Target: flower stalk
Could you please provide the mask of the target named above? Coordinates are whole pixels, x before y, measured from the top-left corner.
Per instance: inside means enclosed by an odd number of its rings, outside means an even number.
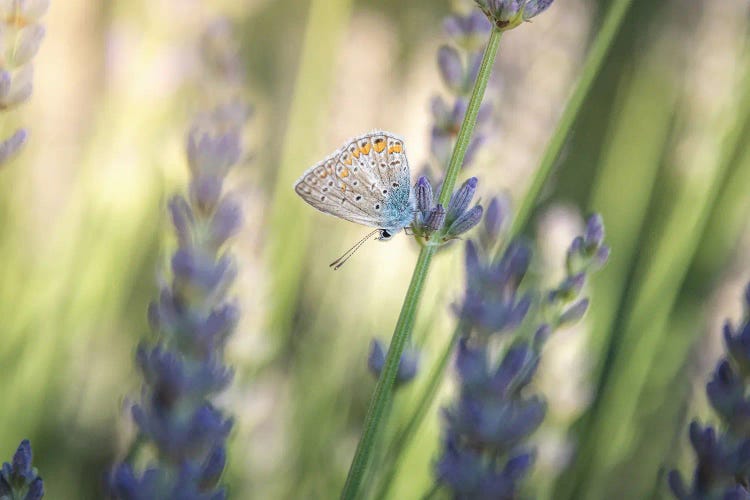
[[[383,425],[387,406],[393,395],[394,386],[402,354],[413,327],[417,310],[431,262],[438,247],[433,244],[426,244],[421,249],[390,345],[386,361],[375,388],[365,420],[365,426],[348,473],[346,482],[341,495],[342,499],[351,500],[358,497],[358,491],[364,477],[373,449],[378,429]],[[492,30],[473,89],[466,113],[459,132],[438,200],[442,206],[447,206],[449,202],[468,148],[499,46],[501,34],[499,30]]]
[[[569,98],[552,136],[546,147],[539,165],[533,176],[530,184],[518,207],[511,228],[511,235],[515,236],[524,230],[539,196],[554,166],[580,112],[582,105],[590,91],[597,76],[600,72],[610,48],[625,19],[633,0],[614,0],[606,15],[601,27],[594,40],[585,61],[580,75]]]

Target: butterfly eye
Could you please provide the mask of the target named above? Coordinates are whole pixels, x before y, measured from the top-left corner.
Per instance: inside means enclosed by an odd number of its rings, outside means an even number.
[[[379,239],[382,240],[388,240],[392,238],[393,236],[393,234],[389,231],[385,229],[381,229],[383,230],[380,230],[380,235]]]

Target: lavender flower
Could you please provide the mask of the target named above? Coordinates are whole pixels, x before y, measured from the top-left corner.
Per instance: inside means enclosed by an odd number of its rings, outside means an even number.
[[[740,325],[734,327],[727,321],[723,333],[728,355],[719,360],[706,389],[709,402],[721,419],[721,425],[718,429],[710,425],[703,426],[697,421],[691,422],[689,430],[690,441],[696,455],[697,461],[691,484],[687,485],[678,471],[672,471],[669,475],[669,484],[675,497],[682,500],[750,499],[750,415],[750,400],[748,396],[748,385],[750,381],[750,285],[747,286],[744,298],[744,317]]]
[[[396,386],[399,387],[404,385],[414,379],[418,372],[419,368],[419,353],[414,349],[407,348],[402,354],[396,378]],[[368,359],[368,366],[371,372],[376,378],[379,377],[385,363],[387,350],[382,342],[373,338]]]
[[[590,301],[586,298],[580,298],[580,294],[584,286],[587,274],[600,268],[608,261],[610,250],[604,243],[604,228],[602,218],[598,215],[594,215],[588,219],[584,235],[575,238],[568,250],[566,260],[566,275],[562,282],[553,290],[548,293],[543,312],[548,323],[556,327],[577,322],[586,312]]]
[[[501,229],[508,212],[506,201],[497,197],[490,202],[479,242],[468,241],[466,247],[466,293],[456,311],[460,319],[462,337],[459,344],[456,362],[459,390],[455,401],[444,410],[445,431],[442,453],[436,465],[437,480],[451,491],[455,499],[517,499],[521,482],[534,463],[535,452],[526,442],[542,423],[546,412],[546,404],[542,396],[531,394],[529,387],[538,366],[544,342],[557,327],[580,319],[586,308],[579,305],[586,299],[580,299],[584,277],[599,265],[605,248],[600,217],[590,219],[586,233],[572,242],[567,260],[571,272],[575,271],[576,280],[568,274],[558,287],[544,294],[530,286],[523,288],[531,259],[531,249],[523,242],[510,242],[497,260],[493,258],[493,249],[500,245],[503,235]],[[521,325],[534,320],[532,335],[525,335]],[[499,335],[506,339],[498,353],[498,342],[492,340]],[[535,306],[534,297],[547,297]]]
[[[492,27],[479,12],[474,11],[466,16],[455,14],[447,17],[444,23],[444,29],[456,45],[443,45],[438,51],[438,67],[441,77],[452,97],[451,102],[447,102],[443,97],[437,96],[433,97],[431,103],[431,112],[433,116],[433,124],[431,132],[431,152],[442,172],[448,165],[460,127],[468,106],[468,99],[479,70],[487,34]],[[464,167],[469,166],[480,148],[485,143],[490,130],[493,105],[489,102],[484,102],[480,109],[475,130],[464,160]]]
[[[421,176],[415,185],[414,189],[416,200],[416,213],[412,228],[415,234],[428,244],[439,245],[454,239],[476,226],[481,220],[483,209],[481,205],[477,204],[470,208],[469,207],[477,188],[478,182],[477,178],[473,177],[464,182],[453,194],[445,209],[440,203],[433,205],[433,190],[429,181],[425,176]]]
[[[12,459],[12,463],[4,463],[0,472],[0,500],[40,500],[44,495],[44,488],[42,478],[38,476],[37,470],[32,465],[32,452],[30,442],[24,439],[20,444]]]
[[[149,319],[156,336],[152,342],[142,344],[137,350],[136,362],[145,380],[141,401],[132,407],[132,415],[141,436],[155,447],[156,459],[142,474],[137,474],[129,463],[120,464],[112,474],[111,488],[115,497],[125,499],[170,498],[215,499],[226,498],[219,482],[226,458],[226,440],[233,422],[214,406],[212,398],[230,383],[233,371],[224,365],[223,354],[227,340],[237,324],[239,313],[237,305],[226,297],[236,274],[235,262],[226,251],[227,240],[239,230],[243,218],[238,200],[225,192],[224,182],[229,170],[240,160],[242,119],[248,115],[245,109],[222,107],[196,121],[188,137],[187,149],[191,178],[188,197],[176,195],[169,204],[178,244],[171,261],[172,280],[149,309]]]
[[[500,30],[507,30],[512,29],[536,16],[545,10],[552,4],[554,0],[475,0],[477,4],[490,21]]]
[[[6,111],[16,107],[28,100],[32,94],[33,84],[33,66],[32,61],[38,50],[45,34],[45,29],[39,22],[49,7],[49,0],[2,0],[0,4],[0,71],[0,110]],[[10,160],[26,143],[29,134],[24,130],[20,129],[0,143],[0,166]]]

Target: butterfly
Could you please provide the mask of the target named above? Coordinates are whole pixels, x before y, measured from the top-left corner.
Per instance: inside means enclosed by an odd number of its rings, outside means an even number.
[[[395,134],[383,131],[375,131],[350,139],[338,150],[304,172],[294,185],[295,192],[306,202],[321,212],[360,224],[377,228],[332,263],[331,267],[337,269],[372,236],[378,234],[378,240],[388,240],[412,223],[415,210],[415,200],[410,181],[410,173],[403,140]]]

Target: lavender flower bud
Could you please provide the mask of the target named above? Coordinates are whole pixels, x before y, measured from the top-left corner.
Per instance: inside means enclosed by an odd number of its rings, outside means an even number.
[[[450,36],[461,46],[470,51],[478,51],[485,45],[487,36],[492,28],[485,15],[473,9],[468,15],[464,16],[456,14],[446,17],[443,26],[446,33]]]
[[[227,241],[227,240],[239,232],[243,222],[243,215],[242,208],[238,200],[230,196],[226,196],[219,204],[213,216],[210,226],[210,235],[209,240],[213,248],[220,249]]]
[[[607,260],[609,256],[609,249],[604,243],[604,228],[601,216],[595,213],[588,219],[584,235],[575,238],[568,250],[567,254],[566,267],[569,274],[574,274],[595,269],[602,266]]]
[[[410,382],[417,375],[419,367],[419,356],[416,350],[406,348],[400,359],[398,371],[396,377],[396,386],[402,386]],[[382,343],[377,339],[373,339],[368,357],[368,366],[370,370],[375,377],[379,377],[385,363],[387,351]]]
[[[598,214],[593,214],[587,221],[584,237],[584,244],[586,248],[598,248],[602,243],[604,239],[604,227],[602,217]]]
[[[200,172],[220,176],[224,176],[230,167],[236,164],[239,160],[241,152],[240,137],[235,133],[227,133],[214,136],[204,132],[196,125],[189,134],[187,141],[187,152],[190,169],[194,175]]]
[[[447,45],[442,45],[438,51],[438,65],[440,72],[442,78],[447,87],[456,93],[463,92],[465,78],[464,69],[460,54],[454,47]]]
[[[446,232],[446,236],[450,238],[455,238],[471,229],[477,225],[478,225],[481,220],[483,212],[483,209],[481,205],[476,205],[458,217],[450,226]]]
[[[446,225],[450,226],[465,212],[473,197],[477,187],[478,181],[477,177],[471,177],[470,179],[466,180],[458,190],[452,195],[446,210]]]
[[[524,20],[528,20],[536,16],[548,8],[552,4],[554,0],[528,0],[524,8]]]
[[[443,227],[445,220],[446,214],[445,210],[441,204],[437,204],[431,211],[425,223],[425,227],[430,231],[434,232],[439,231]]]
[[[33,91],[33,68],[30,64],[12,74],[10,87],[6,94],[0,100],[0,107],[5,109],[15,107],[29,99]]]
[[[176,195],[169,201],[169,209],[174,227],[177,235],[180,246],[187,247],[192,245],[192,228],[194,224],[194,218],[190,206],[183,196]]]
[[[503,31],[515,28],[520,25],[523,21],[527,21],[544,11],[552,4],[553,0],[475,0],[482,11],[495,26],[498,29]]]
[[[23,129],[19,129],[10,137],[0,143],[0,165],[5,163],[19,152],[22,147],[26,144],[28,137],[27,131]]]
[[[563,312],[560,316],[558,325],[561,326],[568,325],[576,323],[582,319],[588,309],[589,303],[589,298],[584,298],[577,302],[572,306]]]
[[[506,197],[492,197],[484,214],[484,220],[482,236],[485,246],[492,246],[498,241],[505,221],[508,215],[509,209],[508,204],[510,203]]]
[[[204,490],[209,490],[215,487],[218,483],[226,463],[226,450],[224,446],[217,446],[206,460],[202,467],[200,477],[199,486]]]
[[[203,214],[210,214],[215,208],[223,191],[223,177],[212,174],[208,172],[205,172],[191,180],[189,188],[191,203]]]
[[[432,207],[433,199],[433,194],[432,187],[428,179],[424,176],[420,176],[415,186],[416,208],[422,215],[424,218],[429,213]]]
[[[37,21],[45,14],[50,4],[50,0],[26,0],[21,2],[14,0],[5,0],[0,3],[0,16],[6,19],[14,21],[16,24],[27,25]]]
[[[29,62],[37,53],[46,32],[42,25],[34,24],[20,30],[17,35],[17,40],[12,53],[12,64],[15,66],[20,66]]]
[[[26,500],[37,500],[42,498],[44,494],[43,481],[38,475],[37,471],[32,465],[32,452],[30,442],[25,438],[20,444],[12,459],[12,463],[4,463],[0,472],[0,498],[9,499],[22,498]]]

